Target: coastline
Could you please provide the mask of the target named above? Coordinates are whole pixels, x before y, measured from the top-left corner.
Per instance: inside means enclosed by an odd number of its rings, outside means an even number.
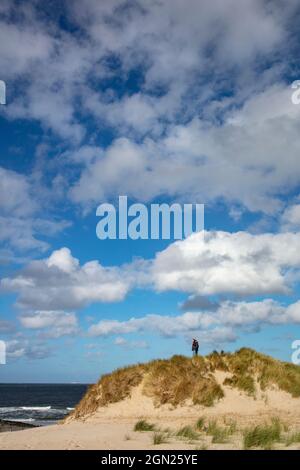
[[[8,420],[0,420],[0,433],[5,432],[12,432],[41,427],[39,425],[35,424],[14,421]]]

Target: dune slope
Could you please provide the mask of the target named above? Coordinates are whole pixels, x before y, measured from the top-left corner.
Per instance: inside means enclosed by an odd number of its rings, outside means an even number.
[[[158,360],[121,369],[101,377],[98,383],[92,386],[72,413],[59,425],[11,433],[0,433],[0,448],[5,449],[202,449],[241,449],[245,447],[295,449],[300,448],[300,367],[279,361],[249,349],[244,348],[232,354],[214,352],[208,356],[191,358],[175,356],[167,360]]]

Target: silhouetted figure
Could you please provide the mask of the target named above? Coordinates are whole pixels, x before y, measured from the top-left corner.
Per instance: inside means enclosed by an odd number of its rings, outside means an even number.
[[[199,345],[198,341],[194,338],[192,342],[192,349],[193,355],[197,356],[198,355]]]

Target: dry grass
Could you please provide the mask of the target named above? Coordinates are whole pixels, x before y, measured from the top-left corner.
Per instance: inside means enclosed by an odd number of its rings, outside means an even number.
[[[247,348],[243,348],[232,355],[227,355],[227,359],[229,366],[229,370],[238,376],[243,376],[248,375],[252,377],[257,377],[257,380],[263,390],[272,385],[277,385],[279,389],[283,390],[289,393],[294,397],[300,397],[300,367],[293,364],[279,361],[269,356],[264,355]]]
[[[149,371],[145,380],[143,391],[146,395],[152,397],[157,405],[169,403],[175,406],[182,403],[188,399],[192,399],[194,404],[201,404],[205,406],[212,406],[217,399],[223,397],[223,391],[214,378],[209,372],[205,360],[201,357],[187,358],[183,356],[173,356],[170,360],[156,361],[150,364]]]
[[[227,354],[223,352],[221,353],[216,352],[218,351],[213,351],[212,353],[206,356],[206,360],[209,365],[209,369],[212,371],[217,370],[228,371]]]
[[[254,378],[252,377],[248,374],[242,373],[244,374],[238,375],[234,374],[231,378],[227,377],[222,384],[231,386],[237,388],[242,391],[246,392],[249,396],[255,396],[255,390],[256,392]]]
[[[143,383],[143,392],[146,396],[151,397],[156,405],[169,404],[176,406],[182,404],[189,399],[195,404],[206,406],[212,406],[224,396],[223,388],[217,383],[213,373],[217,370],[225,371],[232,375],[224,380],[224,384],[240,389],[250,395],[255,396],[255,381],[264,390],[273,385],[289,393],[294,397],[300,397],[300,367],[292,364],[279,361],[248,348],[243,348],[234,353],[219,353],[215,351],[206,357],[201,356],[190,358],[177,355],[167,360],[156,360],[146,364],[127,367],[119,369],[112,373],[102,376],[98,383],[90,387],[86,394],[72,414],[73,418],[79,418],[91,413],[100,407],[112,403],[118,402],[130,396],[133,387]]]
[[[73,415],[75,418],[79,418],[91,413],[101,406],[104,406],[110,403],[114,403],[122,400],[129,396],[133,387],[138,385],[142,381],[146,366],[142,365],[136,365],[118,369],[111,374],[103,375],[97,384],[90,386],[87,392],[74,410]]]
[[[244,436],[243,443],[245,449],[256,448],[271,449],[274,443],[281,440],[282,427],[279,419],[273,419],[271,424],[259,425],[249,428],[244,431]]]

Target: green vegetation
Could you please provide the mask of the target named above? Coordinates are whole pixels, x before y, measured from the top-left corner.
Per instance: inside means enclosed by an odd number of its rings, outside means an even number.
[[[277,385],[279,389],[283,390],[289,393],[294,397],[300,397],[300,367],[290,363],[282,362],[272,358],[272,357],[261,354],[251,349],[243,348],[233,354],[228,354],[227,359],[230,372],[231,372],[239,377],[247,375],[252,377],[257,377],[257,380],[263,391],[272,384]]]
[[[259,425],[249,428],[244,431],[243,442],[245,449],[249,449],[254,447],[257,448],[271,449],[273,444],[280,441],[281,437],[282,427],[278,419],[273,419],[271,424]]]
[[[225,379],[223,384],[232,386],[246,392],[248,395],[253,396],[255,395],[255,382],[253,378],[248,374],[244,374],[238,375],[234,374],[231,378],[227,378]]]
[[[195,426],[197,430],[202,431],[204,429],[205,423],[205,417],[200,417],[197,421]]]
[[[139,420],[135,425],[134,427],[134,431],[142,432],[145,431],[149,432],[150,431],[154,431],[155,429],[155,425],[151,423],[149,423],[145,420]]]
[[[213,375],[209,373],[209,368],[205,361],[202,357],[187,358],[183,356],[174,356],[169,360],[160,360],[150,363],[149,372],[145,378],[143,392],[148,396],[152,397],[157,405],[169,403],[175,406],[183,403],[186,399],[190,398],[194,404],[200,404],[206,406],[212,406],[216,400],[223,397],[223,392],[221,388],[217,383]]]
[[[229,385],[245,392],[251,396],[255,396],[255,383],[257,382],[263,391],[273,384],[280,389],[289,393],[294,397],[300,397],[300,367],[292,364],[279,361],[248,348],[243,348],[234,353],[214,352],[205,357],[200,356],[192,358],[176,355],[167,360],[157,360],[144,364],[122,368],[110,374],[102,376],[98,383],[90,387],[72,414],[73,418],[81,418],[103,406],[120,401],[130,396],[132,389],[142,383],[142,393],[152,398],[155,405],[170,404],[174,406],[182,404],[188,399],[195,404],[206,406],[212,406],[224,396],[223,388],[217,383],[214,373],[217,369],[224,371],[229,375],[224,381],[224,385]]]
[[[228,426],[229,432],[231,434],[233,434],[237,432],[237,425],[236,421],[232,420],[225,424]]]
[[[184,426],[175,434],[179,437],[180,437],[191,440],[195,440],[199,439],[199,436],[197,432],[190,426]]]
[[[167,438],[165,434],[161,432],[155,432],[153,436],[153,444],[156,445],[162,444],[167,442]]]
[[[97,410],[100,406],[105,406],[110,403],[118,402],[128,397],[133,387],[139,385],[143,378],[147,366],[139,365],[118,369],[110,374],[103,375],[97,384],[90,386],[87,392],[75,409],[72,415],[76,418],[82,417]]]
[[[235,432],[236,432],[236,426],[231,425],[226,427],[218,425],[216,420],[214,420],[209,422],[207,430],[207,434],[212,436],[212,443],[222,443],[227,442],[229,437]]]

